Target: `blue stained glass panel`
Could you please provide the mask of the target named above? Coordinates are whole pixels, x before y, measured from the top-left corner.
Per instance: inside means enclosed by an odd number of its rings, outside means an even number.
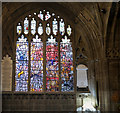
[[[59,69],[58,66],[58,61],[56,60],[48,60],[46,63],[46,70],[58,70]]]
[[[42,91],[43,89],[43,71],[33,71],[32,69],[30,79],[30,90],[33,91]]]
[[[32,71],[37,70],[43,70],[43,61],[42,60],[40,61],[31,61],[31,70],[34,70]]]
[[[28,46],[28,42],[26,40],[28,39],[24,38],[24,35],[23,35],[19,38],[17,39],[20,40],[16,42],[16,68],[15,83],[15,91],[28,91],[28,48],[29,50]]]

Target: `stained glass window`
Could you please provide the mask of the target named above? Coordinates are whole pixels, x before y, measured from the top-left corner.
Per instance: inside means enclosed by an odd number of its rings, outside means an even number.
[[[72,45],[69,38],[68,40],[66,35],[62,40],[62,42],[60,44],[60,50],[61,64],[61,78],[62,82],[61,87],[62,85],[61,91],[73,91],[73,86],[74,88],[73,83],[73,58],[72,49]]]
[[[31,67],[30,82],[30,90],[33,91],[42,91],[43,89],[43,44],[41,40],[41,39],[38,38],[38,35],[36,35],[36,38],[33,38],[33,42],[31,42]]]
[[[22,27],[20,23],[18,23],[17,30],[18,35],[20,35],[22,31]]]
[[[52,23],[52,27],[53,33],[55,35],[57,35],[58,29],[58,23],[56,19],[55,17]]]
[[[69,91],[74,91],[73,78],[73,59],[72,46],[72,42],[70,42],[70,37],[72,33],[72,29],[70,25],[66,25],[64,21],[60,16],[46,10],[42,10],[38,13],[34,12],[30,14],[24,19],[18,23],[16,25],[16,36],[21,35],[16,43],[16,64],[15,85],[15,91],[29,91],[50,92],[55,92],[60,91],[64,92]],[[26,36],[27,38],[23,37]],[[24,29],[23,31],[21,30]]]
[[[68,36],[70,36],[72,32],[72,30],[70,26],[71,25],[68,25],[67,32]]]
[[[27,16],[24,21],[24,34],[28,34],[29,30],[29,22],[27,18]]]
[[[40,14],[39,12],[38,16],[42,21],[44,19],[42,11],[40,11]]]
[[[64,35],[65,31],[65,25],[63,19],[61,19],[60,24],[60,34],[63,35]]]
[[[31,33],[33,36],[36,32],[36,20],[33,18],[32,17],[31,24]]]
[[[55,39],[56,38],[53,38],[52,34],[51,36],[46,43],[46,87],[47,91],[58,91],[59,89],[59,75],[58,60],[58,44]]]
[[[51,16],[48,11],[47,11],[45,15],[45,21],[47,21]]]
[[[16,43],[16,69],[15,84],[15,90],[18,91],[28,91],[28,43],[27,38],[24,38],[23,34],[19,39],[18,37],[18,41]]]
[[[49,35],[50,35],[51,31],[49,24],[48,22],[46,29],[46,34]]]
[[[43,34],[43,28],[41,23],[40,22],[38,29],[38,34],[41,35]]]

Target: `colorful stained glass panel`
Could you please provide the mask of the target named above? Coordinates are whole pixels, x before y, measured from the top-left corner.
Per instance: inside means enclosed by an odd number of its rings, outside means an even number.
[[[46,71],[47,76],[46,77],[46,85],[47,91],[54,91],[52,92],[57,91],[59,90],[59,72],[57,71]]]
[[[67,39],[66,35],[65,37],[60,44],[60,48],[61,52],[60,51],[61,63],[61,78],[62,82],[61,87],[62,85],[61,90],[62,91],[73,91],[74,90],[73,79],[73,60],[72,47],[71,43],[69,39]]]
[[[58,66],[58,61],[56,60],[47,60],[46,65],[46,70],[58,70],[59,69]]]
[[[47,91],[58,91],[59,89],[59,73],[58,69],[59,71],[58,64],[58,43],[54,40],[56,39],[52,37],[54,36],[51,36],[46,43],[46,87]]]
[[[43,91],[43,44],[40,38],[39,39],[37,34],[36,37],[37,38],[33,38],[33,42],[31,44],[31,68],[30,83],[30,91]]]
[[[16,46],[16,68],[15,83],[15,90],[18,91],[28,91],[28,42],[25,40],[27,40],[23,35],[19,38],[17,39],[20,41],[17,41]]]
[[[30,90],[33,91],[42,91],[43,89],[43,71],[31,71],[30,82]]]

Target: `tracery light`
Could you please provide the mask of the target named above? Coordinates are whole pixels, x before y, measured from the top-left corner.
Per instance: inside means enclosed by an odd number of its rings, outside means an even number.
[[[22,27],[20,23],[18,23],[17,30],[18,35],[20,35],[22,32]]]
[[[41,35],[43,34],[43,28],[41,23],[40,22],[38,29],[38,34]]]
[[[65,31],[65,27],[63,19],[61,19],[60,22],[60,34],[63,35],[64,35]]]
[[[29,30],[29,22],[27,18],[27,16],[24,21],[24,34],[28,34]]]
[[[50,35],[51,31],[49,24],[48,22],[46,29],[46,34],[49,35]]]
[[[51,19],[51,14],[50,16],[49,12],[45,12],[48,14],[45,14],[45,21],[47,21],[50,17]]]
[[[72,47],[72,43],[69,37],[72,33],[72,29],[70,25],[69,24],[67,28],[64,27],[66,26],[64,20],[59,16],[58,16],[54,13],[49,13],[51,12],[45,10],[41,10],[38,15],[35,11],[32,15],[30,13],[28,16],[29,18],[26,17],[23,22],[21,21],[17,24],[17,36],[19,36],[18,40],[16,43],[16,65],[15,86],[15,91],[29,91],[37,91],[42,92],[46,91],[48,92],[52,92],[63,91],[61,92],[70,91],[74,91],[73,78],[74,80],[73,73],[73,58]],[[24,24],[23,29],[24,27],[24,32],[22,32],[22,25]],[[25,34],[26,38],[21,34]],[[30,25],[30,30],[29,28]],[[61,38],[60,40],[58,39]],[[45,52],[42,51],[44,50]]]
[[[38,17],[42,20],[44,19],[42,11],[41,10],[39,15],[38,13]]]
[[[55,35],[57,35],[58,29],[58,23],[56,19],[55,17],[52,23],[52,27],[53,33]]]
[[[67,32],[68,36],[70,36],[72,32],[72,30],[70,26],[71,25],[68,25]]]
[[[36,32],[36,20],[33,18],[32,17],[31,24],[31,34],[33,34],[33,36]]]

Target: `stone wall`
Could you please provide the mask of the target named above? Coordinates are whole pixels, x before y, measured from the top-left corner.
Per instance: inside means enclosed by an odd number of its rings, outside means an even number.
[[[2,74],[1,72],[2,78],[2,91],[12,91],[12,63],[11,56],[10,58],[7,54],[6,57],[4,57],[1,64],[2,64],[1,68],[2,67],[1,71],[2,69]]]
[[[20,93],[8,92],[4,92],[2,96],[2,110],[5,111],[75,111],[76,109],[75,98],[75,94],[40,94],[24,93]]]

